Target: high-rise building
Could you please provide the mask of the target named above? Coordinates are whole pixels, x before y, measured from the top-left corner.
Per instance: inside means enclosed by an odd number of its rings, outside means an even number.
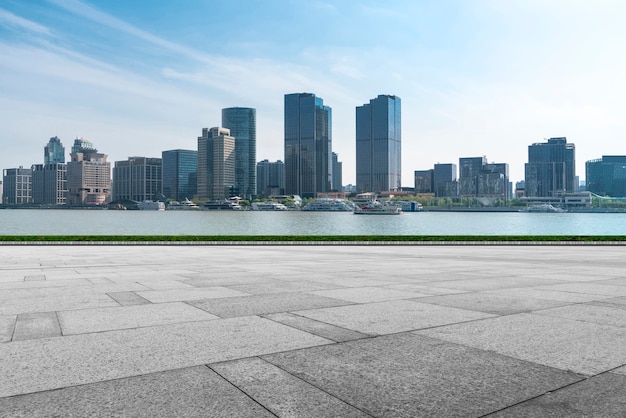
[[[44,148],[44,164],[61,164],[65,163],[65,148],[62,144],[60,139],[57,136],[50,138],[48,143]]]
[[[553,197],[561,195],[565,193],[572,193],[577,190],[575,170],[575,148],[574,144],[568,143],[565,137],[547,139],[547,143],[534,143],[528,147],[528,163],[525,164],[525,193],[527,197]]]
[[[48,163],[46,164],[38,164],[32,165],[32,197],[33,203],[53,205],[61,205],[66,204],[67,192],[67,165],[63,163]]]
[[[414,171],[414,189],[416,194],[427,194],[434,193],[434,172],[433,168],[428,170],[418,170]]]
[[[376,99],[372,99],[369,104],[365,104],[356,108],[356,180],[358,193],[369,192],[396,191],[401,189],[401,101],[399,97],[390,95],[379,95]]]
[[[285,170],[284,163],[279,160],[275,162],[271,162],[267,159],[257,163],[257,192],[260,196],[267,197],[285,194]]]
[[[338,158],[338,154],[334,152],[332,154],[332,185],[331,189],[334,191],[341,192],[343,188],[342,183],[342,162]]]
[[[488,163],[486,157],[481,157],[459,158],[459,193],[461,197],[487,197],[507,200],[510,196],[509,189],[509,168],[507,163]]]
[[[203,200],[221,200],[229,197],[234,190],[235,186],[235,138],[230,135],[229,129],[219,127],[215,127],[210,129],[203,127],[202,136],[198,138],[198,157],[197,198]]]
[[[435,195],[438,197],[458,197],[458,192],[457,169],[456,164],[449,163],[441,164],[439,163],[434,165],[433,174],[433,182]]]
[[[76,138],[72,147],[72,151],[70,155],[71,160],[67,165],[67,204],[72,205],[99,205],[109,203],[111,195],[111,165],[107,160],[107,155],[98,152],[91,142],[81,138]]]
[[[128,160],[114,162],[113,173],[112,200],[130,200],[140,202],[147,200],[158,200],[162,199],[162,160],[158,158],[134,157],[129,157]]]
[[[602,156],[602,158],[588,161],[586,163],[586,190],[601,196],[618,197],[626,197],[626,156]]]
[[[310,93],[296,93],[284,95],[284,118],[285,174],[286,178],[285,189],[286,194],[297,195],[304,197],[315,197],[318,192],[327,192],[331,190],[332,176],[332,111],[330,107],[324,105],[322,99]]]
[[[162,170],[163,184],[162,188],[164,196],[168,199],[172,199],[177,201],[181,201],[185,199],[191,199],[197,194],[198,151],[194,150],[187,150],[177,149],[162,152]]]
[[[32,203],[32,169],[26,169],[22,167],[3,170],[3,183],[2,200],[3,204],[19,204]]]
[[[236,107],[222,109],[222,126],[230,130],[230,135],[235,138],[235,185],[236,193],[245,198],[250,199],[257,194],[256,187],[256,109],[252,108]]]

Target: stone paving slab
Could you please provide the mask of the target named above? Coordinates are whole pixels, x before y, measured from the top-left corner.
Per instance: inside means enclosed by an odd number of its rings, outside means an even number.
[[[223,320],[216,320],[86,334],[0,344],[0,393],[0,397],[4,397],[108,380],[229,360],[332,343],[331,341],[258,317],[245,317]]]
[[[607,298],[607,296],[561,291],[554,290],[543,288],[544,289],[532,288],[519,288],[517,289],[507,289],[485,290],[483,292],[507,296],[525,298],[530,298],[562,302],[577,303],[581,303],[595,301],[600,301]]]
[[[355,341],[340,344],[262,356],[267,361],[341,400],[375,417],[471,417],[493,412],[527,399],[581,380],[578,375],[476,349],[411,334],[402,334]]]
[[[622,417],[626,415],[626,376],[617,375],[612,373],[605,373],[582,381],[519,404],[489,416],[493,418],[557,418]]]
[[[333,285],[325,283],[314,282],[309,280],[289,281],[273,280],[275,281],[255,284],[231,285],[224,286],[234,290],[254,295],[258,295],[274,293],[304,292],[320,290],[339,289],[344,288],[341,286]]]
[[[415,293],[405,291],[376,287],[362,287],[360,288],[354,288],[318,291],[311,291],[310,294],[344,300],[349,302],[360,303],[367,303],[403,299],[408,299],[416,297]]]
[[[336,342],[342,342],[369,337],[370,335],[332,325],[290,313],[275,313],[263,315],[263,317],[301,330]]]
[[[158,303],[182,301],[194,301],[219,298],[229,298],[241,296],[245,296],[245,293],[218,286],[203,288],[156,290],[152,291],[142,291],[136,292],[139,296],[153,303]]]
[[[582,304],[576,304],[557,308],[541,310],[533,313],[538,314],[552,316],[562,318],[594,323],[626,328],[626,310],[604,305]]]
[[[416,331],[418,334],[466,345],[565,370],[569,370],[586,375],[598,374],[626,364],[626,329],[612,326],[534,314],[519,314],[502,317],[498,317],[464,324],[458,324],[426,330]]]
[[[469,292],[467,293],[439,296],[422,297],[414,300],[423,303],[430,303],[438,305],[483,312],[498,315],[505,315],[555,307],[565,305],[567,302],[561,302],[523,297],[510,296],[481,292]]]
[[[25,313],[48,312],[54,311],[95,308],[114,306],[120,305],[106,294],[91,293],[85,294],[74,294],[51,297],[43,297],[0,300],[0,315],[5,315]]]
[[[252,358],[210,365],[212,369],[277,416],[282,417],[305,417],[318,418],[328,417],[365,418],[371,416],[365,413],[308,383],[259,358]]]
[[[61,330],[59,325],[59,321],[55,312],[47,312],[43,313],[36,313],[18,314],[12,341],[18,341],[52,337],[56,337],[61,335]]]
[[[8,342],[12,340],[15,325],[17,317],[17,315],[0,315],[0,343]]]
[[[381,335],[414,330],[492,317],[493,315],[466,310],[426,304],[408,300],[399,300],[376,303],[363,304],[330,308],[299,311],[293,312],[299,315],[363,333]]]
[[[218,317],[202,310],[181,302],[142,305],[80,310],[59,312],[58,315],[63,335],[69,335],[108,331],[162,325],[218,319]]]
[[[189,301],[190,304],[222,318],[227,318],[266,314],[280,312],[286,312],[304,308],[311,309],[346,305],[351,302],[340,301],[336,299],[313,295],[297,293],[274,293],[268,294],[207,300],[201,301]]]
[[[4,299],[19,299],[45,297],[64,297],[72,295],[78,295],[115,292],[126,291],[146,291],[146,287],[136,283],[128,283],[126,284],[89,284],[82,286],[62,286],[22,289],[9,289],[1,291],[0,302]]]
[[[562,284],[547,286],[537,287],[537,289],[544,289],[554,291],[577,293],[588,295],[598,295],[614,297],[621,296],[626,296],[626,286],[618,286],[594,283],[570,283],[566,284]]]
[[[8,398],[0,398],[0,415],[7,417],[22,417],[26,418],[41,417],[143,417],[245,417],[253,418],[273,417],[273,415],[238,389],[205,366],[194,367],[84,385]]]
[[[107,295],[117,302],[123,306],[128,306],[137,305],[150,304],[151,302],[145,299],[138,295],[134,292],[125,291],[123,292],[108,292]]]

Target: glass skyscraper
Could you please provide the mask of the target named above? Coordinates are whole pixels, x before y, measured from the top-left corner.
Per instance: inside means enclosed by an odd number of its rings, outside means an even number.
[[[575,160],[575,148],[574,144],[568,144],[565,137],[550,138],[547,143],[534,143],[528,147],[528,163],[525,164],[525,193],[527,197],[553,197],[565,193],[572,193],[576,191]]]
[[[369,104],[365,104],[356,108],[356,180],[358,193],[369,192],[394,191],[401,189],[401,100],[398,96],[386,95],[379,95],[376,99],[372,99]]]
[[[57,136],[50,138],[49,142],[44,148],[44,164],[61,164],[65,163],[65,149],[61,142],[61,141]]]
[[[230,130],[230,135],[235,138],[235,187],[239,196],[249,199],[253,197],[257,194],[256,187],[256,109],[252,108],[236,107],[222,109],[222,124],[221,126]]]
[[[330,107],[324,105],[322,99],[310,93],[295,93],[285,95],[284,102],[285,178],[285,193],[291,195],[299,195],[303,197],[315,197],[318,192],[327,192],[331,190],[332,174],[332,112]]]
[[[194,150],[175,149],[162,152],[162,161],[163,193],[167,199],[172,199],[178,201],[182,201],[186,198],[192,200],[196,194],[197,189],[198,152]]]
[[[620,197],[626,197],[626,156],[614,156],[604,156],[600,159],[592,160],[586,162],[586,190],[601,196]]]

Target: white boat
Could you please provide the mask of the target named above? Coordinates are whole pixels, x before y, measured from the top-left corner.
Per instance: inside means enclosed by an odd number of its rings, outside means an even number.
[[[169,203],[166,209],[169,210],[200,210],[201,208],[196,204],[189,200],[190,199],[184,198],[186,199],[182,202],[174,201],[169,202]]]
[[[285,206],[285,205],[278,202],[272,201],[266,201],[264,202],[256,202],[252,203],[252,210],[259,211],[285,211],[289,209]]]
[[[341,211],[348,212],[354,210],[354,204],[351,202],[344,199],[323,198],[319,198],[312,201],[305,205],[302,209],[304,211]]]
[[[236,201],[232,200],[219,200],[217,201],[211,201],[207,202],[202,206],[206,210],[234,210],[238,211],[243,210],[242,206]]]
[[[160,201],[145,200],[141,202],[138,202],[137,205],[138,209],[143,210],[165,210],[165,203]]]
[[[558,213],[565,212],[565,210],[554,206],[550,204],[538,204],[540,205],[535,205],[527,207],[521,210],[524,212],[547,213]]]
[[[355,205],[354,214],[365,215],[399,215],[403,213],[401,208],[398,206],[384,205],[377,201],[361,206],[359,205]]]

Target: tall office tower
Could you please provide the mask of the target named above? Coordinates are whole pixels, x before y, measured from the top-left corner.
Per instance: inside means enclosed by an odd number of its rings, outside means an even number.
[[[356,180],[358,193],[367,192],[396,191],[401,189],[401,101],[399,97],[388,95],[379,95],[376,99],[372,99],[369,104],[365,104],[356,108]]]
[[[111,165],[107,160],[107,155],[98,152],[91,142],[81,138],[76,138],[72,147],[72,151],[70,155],[71,160],[67,165],[67,204],[72,205],[99,205],[109,203],[111,195]]]
[[[602,159],[591,160],[586,162],[586,190],[598,195],[614,197],[626,197],[626,156],[602,156]]]
[[[457,169],[456,164],[447,163],[445,164],[435,164],[433,171],[433,182],[435,195],[438,197],[458,197]]]
[[[2,200],[3,204],[17,204],[32,203],[32,170],[20,167],[18,168],[7,169],[3,170],[3,183]]]
[[[534,143],[528,147],[528,163],[525,164],[525,192],[527,197],[549,197],[561,195],[564,193],[571,193],[577,190],[575,182],[575,145],[567,142],[565,137],[558,138],[550,138],[547,143]]]
[[[230,135],[235,138],[235,187],[238,194],[246,199],[250,199],[256,195],[256,109],[252,108],[234,107],[222,109],[222,126],[230,130]]]
[[[230,135],[229,129],[219,127],[215,127],[210,129],[203,127],[202,136],[198,138],[198,157],[197,198],[203,200],[219,200],[227,198],[231,195],[231,191],[235,188],[235,138]]]
[[[342,181],[342,162],[338,160],[338,154],[333,152],[332,155],[332,185],[331,189],[334,191],[341,192],[343,188]]]
[[[48,143],[44,148],[44,164],[54,164],[65,163],[65,148],[62,144],[60,139],[57,136],[50,138]]]
[[[462,197],[487,197],[507,200],[510,196],[509,189],[509,168],[507,163],[488,163],[486,157],[481,157],[459,158],[459,195]]]
[[[323,105],[323,99],[309,93],[295,93],[284,95],[284,123],[285,173],[286,178],[285,189],[286,194],[297,195],[304,197],[315,197],[318,192],[327,192],[331,190],[332,174],[332,108]]]
[[[46,164],[40,164],[32,165],[32,193],[33,203],[56,205],[62,205],[66,203],[67,193],[67,165],[63,163],[48,163]]]
[[[266,159],[257,163],[257,192],[260,197],[268,197],[282,195],[285,193],[285,170],[284,163],[280,160],[272,162]]]
[[[162,199],[162,160],[158,158],[134,157],[129,157],[128,160],[114,162],[113,173],[112,200],[130,200],[140,202],[146,200],[158,200]]]
[[[418,170],[414,171],[414,189],[416,194],[427,194],[434,193],[434,187],[433,183],[434,179],[434,172],[433,168],[428,170]]]
[[[162,191],[166,198],[181,201],[186,198],[191,199],[196,195],[197,191],[198,150],[187,150],[177,149],[162,152],[162,172],[163,182]]]

